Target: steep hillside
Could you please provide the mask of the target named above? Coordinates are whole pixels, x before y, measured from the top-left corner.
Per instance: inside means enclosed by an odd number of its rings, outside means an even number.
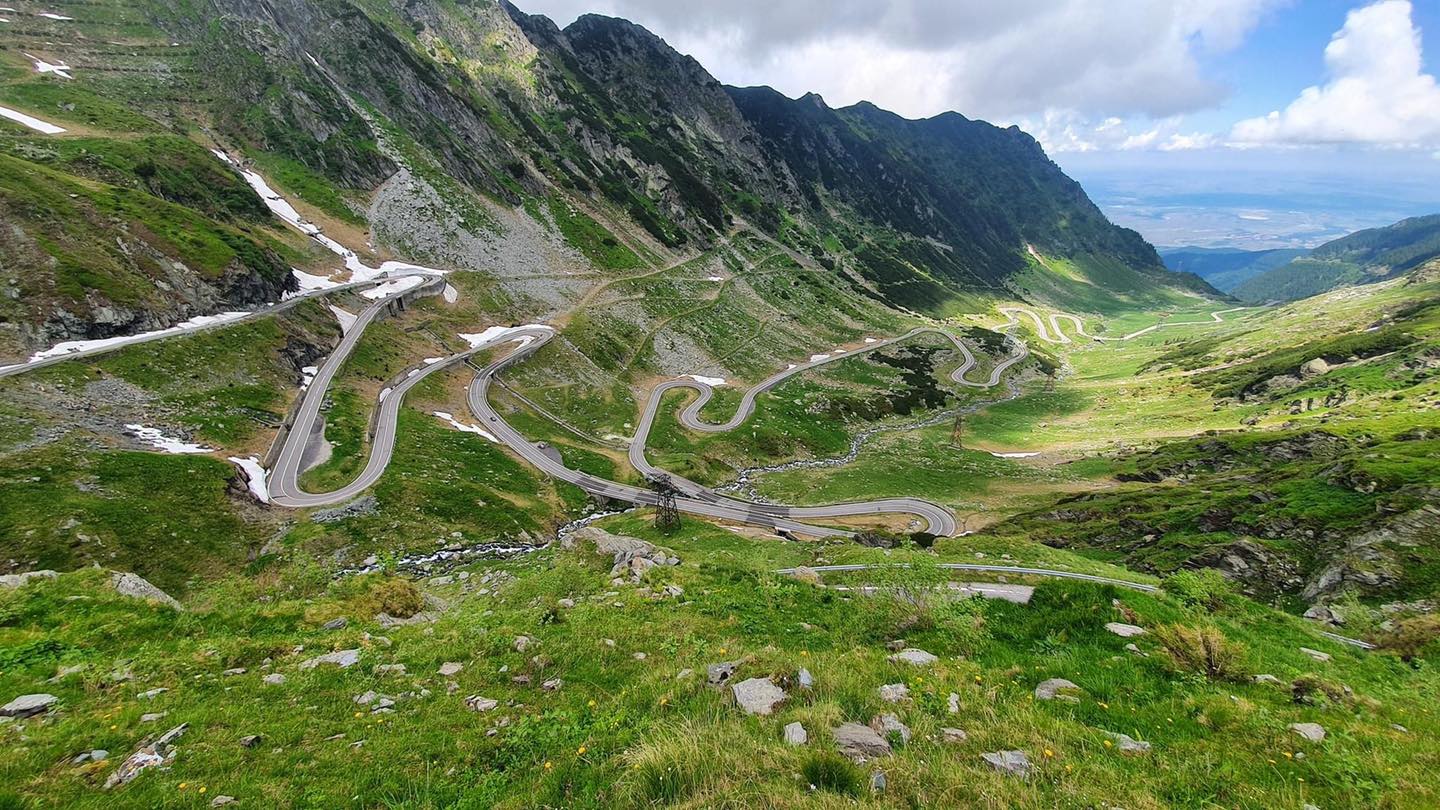
[[[1160,249],[1159,253],[1168,268],[1175,272],[1196,274],[1223,292],[1231,292],[1238,286],[1256,276],[1310,254],[1308,249],[1274,249],[1257,251],[1223,248],[1178,247]]]
[[[274,256],[275,225],[241,183],[205,153],[213,145],[243,156],[320,225],[372,240],[375,254],[504,276],[576,269],[576,256],[555,244],[561,240],[599,270],[666,264],[714,247],[745,222],[833,273],[850,289],[893,306],[940,312],[972,305],[978,294],[1007,298],[1026,294],[1014,279],[1038,267],[1033,257],[1128,268],[1143,288],[1210,291],[1200,280],[1166,273],[1154,252],[1137,234],[1113,226],[1028,135],[951,115],[911,122],[867,105],[832,111],[813,96],[793,102],[770,91],[724,88],[696,62],[624,20],[589,15],[563,29],[504,3],[277,0],[262,4],[232,0],[109,2],[64,5],[66,20],[29,15],[5,29],[0,102],[66,130],[40,136],[8,121],[0,125],[0,150],[20,163],[6,177],[34,176],[32,166],[62,172],[51,184],[102,182],[148,196],[116,217],[37,205],[30,191],[7,183],[4,203],[21,227],[6,250],[20,255],[28,307],[7,304],[8,353],[32,351],[57,341],[165,326],[190,315],[273,300],[288,288],[285,264],[310,267],[318,257]],[[200,217],[185,228],[227,248],[170,242],[140,208],[169,222]],[[113,256],[76,259],[69,242],[106,246]],[[558,312],[574,295],[548,289],[540,296]],[[84,237],[56,232],[61,222],[88,223]],[[163,278],[155,263],[185,265],[180,278]],[[137,137],[165,160],[137,158]],[[152,197],[188,210],[169,215],[147,201]],[[67,65],[69,78],[37,69],[41,63]],[[194,192],[208,186],[222,204]]]
[[[1309,255],[1254,277],[1235,287],[1233,291],[1236,296],[1248,301],[1296,300],[1345,286],[1375,282],[1405,274],[1440,255],[1440,214],[1407,219],[1390,226],[1360,231],[1315,248]]]

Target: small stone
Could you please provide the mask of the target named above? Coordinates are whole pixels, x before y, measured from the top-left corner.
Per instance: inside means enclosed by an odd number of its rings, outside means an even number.
[[[906,648],[907,644],[906,640],[902,639],[887,641],[886,646],[887,650],[894,652],[898,652]]]
[[[525,652],[533,642],[533,639],[524,635],[515,637],[513,644],[513,648],[518,652]]]
[[[376,713],[392,709],[395,705],[395,700],[387,697],[379,697],[376,701],[372,709],[372,713]]]
[[[886,789],[887,783],[886,778],[884,773],[880,771],[876,771],[871,774],[871,786],[872,792],[880,793]]]
[[[19,696],[0,708],[0,716],[19,718],[23,718],[46,712],[58,704],[59,700],[56,696],[43,693],[38,693]]]
[[[367,690],[367,691],[353,697],[352,701],[358,705],[369,705],[375,702],[379,696],[374,690]]]
[[[1391,724],[1391,729],[1401,733],[1408,734],[1410,730],[1405,726],[1397,723],[1395,724]]]
[[[721,685],[728,681],[734,673],[739,663],[734,661],[711,664],[707,666],[707,680],[710,685]]]
[[[808,742],[808,733],[800,722],[792,722],[784,726],[784,741],[786,745],[793,747],[803,746]]]
[[[806,566],[801,566],[796,568],[791,572],[790,576],[795,579],[813,585],[821,585],[821,577],[814,569]]]
[[[222,671],[222,676],[232,677],[246,674],[247,669],[242,667],[237,668],[233,668]]]
[[[770,678],[752,678],[732,685],[731,690],[736,704],[748,714],[765,716],[771,714],[776,706],[786,698],[786,694]]]
[[[222,807],[237,804],[238,801],[235,797],[227,795],[217,795],[211,802],[211,807]]]
[[[893,703],[899,702],[908,699],[909,695],[909,687],[902,683],[895,684],[888,684],[880,686],[877,691],[881,700],[886,702]]]
[[[870,726],[878,733],[888,738],[898,734],[902,743],[908,743],[912,735],[911,731],[893,712],[873,717]]]
[[[690,668],[684,668],[678,672],[675,676],[677,680],[685,680],[689,678],[694,674],[694,670]]]
[[[160,712],[156,713],[143,713],[139,721],[148,723],[151,722],[156,722],[164,718],[167,714],[167,712]]]
[[[1327,653],[1306,647],[1300,647],[1299,650],[1313,659],[1320,662],[1329,662],[1333,657]]]
[[[160,695],[169,691],[168,688],[162,687],[157,687],[137,694],[137,699],[148,700],[152,700]]]
[[[957,693],[951,692],[947,698],[947,709],[950,714],[958,714],[960,710],[960,697]]]
[[[888,741],[869,726],[860,723],[848,722],[836,728],[832,732],[840,753],[857,762],[861,762],[874,758],[889,755],[893,752]]]
[[[48,580],[58,579],[58,572],[51,570],[38,570],[19,574],[0,575],[0,588],[18,588],[23,587],[31,582],[43,579]]]
[[[138,748],[108,777],[104,785],[105,789],[109,789],[126,784],[138,776],[143,770],[173,761],[176,754],[174,743],[188,728],[188,724],[182,724],[164,733],[152,743]]]
[[[1125,644],[1124,649],[1130,653],[1144,657],[1148,657],[1134,642]]]
[[[647,654],[643,652],[636,652],[631,655],[634,660],[641,661],[645,660],[647,658]]]
[[[1105,629],[1114,634],[1123,638],[1130,638],[1143,635],[1147,632],[1144,628],[1131,624],[1116,622],[1110,622],[1105,625]]]
[[[348,624],[348,618],[341,616],[324,623],[321,629],[327,631],[334,631],[344,629]]]
[[[968,740],[968,735],[964,730],[951,727],[941,727],[943,741],[948,744],[956,744],[964,742]]]
[[[261,735],[248,735],[240,738],[239,743],[242,747],[251,748],[258,746],[262,739]]]
[[[1258,674],[1253,677],[1253,681],[1258,684],[1282,684],[1282,680],[1271,674]]]
[[[573,608],[575,604],[574,600],[569,598],[562,598],[557,601],[557,605],[562,608]]]
[[[560,690],[563,686],[563,680],[558,678],[547,680],[540,685],[543,690],[552,692]]]
[[[439,667],[438,674],[445,677],[450,677],[456,675],[464,669],[463,663],[455,662],[445,662]]]
[[[285,684],[287,679],[285,675],[278,673],[273,673],[265,675],[262,681],[265,685],[277,686]]]
[[[916,648],[908,648],[888,657],[892,663],[904,663],[916,666],[929,666],[939,661],[938,657],[926,651]]]
[[[982,758],[996,770],[1005,774],[1018,776],[1023,779],[1028,777],[1031,765],[1025,752],[1017,750],[1008,750],[1004,751],[982,753]]]
[[[1320,725],[1316,723],[1295,723],[1288,726],[1289,730],[1310,742],[1318,742],[1323,741],[1326,735],[1325,729]]]
[[[812,676],[808,669],[801,667],[797,674],[797,680],[799,688],[807,690],[813,688],[814,681]]]
[[[1122,754],[1133,755],[1145,754],[1151,752],[1151,743],[1143,741],[1138,741],[1125,734],[1105,731],[1105,735],[1116,743],[1118,749]]]
[[[531,684],[531,679],[529,675],[525,674],[520,674],[512,677],[511,679],[513,684],[522,686]]]
[[[1079,686],[1066,679],[1060,678],[1053,678],[1042,682],[1036,688],[1034,693],[1037,700],[1061,700],[1066,702],[1079,703],[1078,693],[1082,691]]]
[[[383,664],[374,666],[372,672],[376,675],[402,675],[406,674],[406,664],[394,663],[396,664]]]
[[[323,665],[329,665],[341,668],[348,668],[358,663],[360,658],[360,649],[348,649],[329,653],[306,660],[299,665],[300,670],[311,670]]]
[[[494,699],[486,698],[479,695],[473,695],[468,697],[464,700],[466,707],[471,710],[477,712],[487,712],[494,709],[498,706],[498,701]]]

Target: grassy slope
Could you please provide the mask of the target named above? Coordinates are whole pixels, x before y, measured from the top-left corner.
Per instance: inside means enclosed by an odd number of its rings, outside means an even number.
[[[1240,599],[1204,616],[1171,600],[1088,585],[1043,584],[1029,607],[992,602],[905,608],[888,597],[854,597],[765,574],[766,569],[836,548],[749,540],[694,522],[667,540],[684,564],[652,575],[650,587],[669,581],[685,588],[684,602],[647,598],[633,587],[610,588],[604,562],[573,553],[546,554],[501,565],[519,578],[489,596],[451,586],[431,589],[456,606],[434,625],[384,630],[393,643],[365,642],[369,616],[402,590],[371,578],[331,583],[314,567],[289,562],[205,591],[181,615],[106,595],[95,574],[0,594],[0,694],[35,691],[58,665],[89,665],[82,673],[46,687],[63,701],[53,720],[27,723],[25,744],[8,737],[0,768],[9,798],[76,807],[202,805],[220,793],[279,808],[335,804],[492,807],[704,806],[933,806],[1048,807],[1064,805],[1412,807],[1435,804],[1436,721],[1423,695],[1439,686],[1430,670],[1338,647],[1307,632],[1294,620]],[[1144,625],[1216,626],[1238,646],[1237,678],[1264,671],[1288,680],[1307,673],[1354,687],[1356,703],[1297,706],[1286,688],[1176,674],[1150,636],[1137,640],[1150,657],[1130,656],[1100,625],[1123,616]],[[737,677],[792,677],[803,666],[816,677],[813,691],[795,691],[773,718],[745,718],[699,676],[675,673],[734,658],[744,661]],[[858,769],[833,758],[828,727],[893,710],[916,734],[892,756]],[[96,788],[119,757],[159,729],[189,722],[176,762],[110,795]],[[940,664],[924,671],[886,663],[883,643],[918,614],[922,621],[902,632],[909,642],[942,656]],[[991,772],[979,754],[1013,747],[1029,752],[1036,773],[1024,782]],[[363,663],[350,670],[299,671],[297,664],[314,653],[359,646]],[[1069,677],[1087,691],[1076,705],[1034,701],[1033,685],[1048,677]],[[350,698],[368,689],[399,696],[423,688],[428,695],[401,699],[393,714],[370,714]],[[1155,753],[1132,759],[1104,746],[1103,729],[1151,741]],[[1304,744],[1285,727],[1299,721],[1320,722],[1330,732],[1324,744]],[[908,681],[913,699],[891,707],[877,700],[878,685]],[[57,764],[95,746],[113,752],[107,763],[81,767]],[[786,748],[779,729],[802,721],[812,737],[804,748]],[[452,695],[434,670],[445,660],[465,663]],[[461,703],[471,693],[499,699],[501,707],[478,716]],[[971,736],[959,745],[939,742],[941,726],[961,726]],[[281,687],[260,684],[267,657],[288,680]],[[136,677],[123,684],[106,679],[119,656]],[[866,786],[872,769],[886,773],[888,790],[873,797]],[[1299,652],[1301,644],[1330,651],[1336,659],[1320,665]],[[349,628],[326,634],[318,625],[336,614],[351,617]],[[372,676],[373,664],[405,663],[405,676]],[[923,570],[888,583],[911,588],[934,580]],[[536,638],[535,648],[517,654],[510,643],[520,633]],[[152,701],[135,700],[135,692],[160,685],[171,690]],[[610,527],[647,535],[642,522],[619,518]],[[159,725],[139,722],[141,712],[168,712]],[[555,676],[565,683],[548,693],[533,684]],[[957,715],[944,708],[949,692],[960,695]],[[510,682],[518,671],[533,675],[530,687]],[[263,737],[253,749],[238,744],[248,733]]]

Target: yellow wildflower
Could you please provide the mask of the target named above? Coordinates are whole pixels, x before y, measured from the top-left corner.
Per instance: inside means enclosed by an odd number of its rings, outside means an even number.
[[[1108,748],[1112,747],[1113,743],[1109,740],[1107,739],[1103,741],[1103,743],[1104,747]]]
[[[577,749],[577,755],[584,755],[588,749],[586,747],[582,745]]]
[[[1055,755],[1052,749],[1046,748],[1043,752],[1044,758],[1051,758]]]
[[[553,763],[550,761],[546,761],[543,766],[545,770],[549,770],[553,768]]]

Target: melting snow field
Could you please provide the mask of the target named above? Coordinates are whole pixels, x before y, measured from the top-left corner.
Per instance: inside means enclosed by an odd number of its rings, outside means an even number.
[[[301,389],[309,388],[319,370],[317,366],[306,366],[301,369],[303,377]]]
[[[479,435],[488,440],[498,444],[500,440],[492,434],[478,426],[460,422],[451,413],[437,411],[433,412],[435,416],[448,423],[457,430],[474,434]]]
[[[0,116],[18,123],[45,134],[59,134],[67,131],[63,128],[14,110],[0,106]]]
[[[240,467],[246,476],[248,489],[261,503],[271,503],[266,471],[257,459],[253,457],[230,457],[227,459]]]
[[[165,329],[128,336],[93,340],[67,341],[36,353],[31,357],[29,363],[51,357],[115,346],[146,339],[189,331],[204,327],[231,322],[247,316],[252,313],[235,311],[208,316],[199,316]]]
[[[831,355],[829,354],[815,354],[810,356],[810,362],[817,362],[830,359]]]
[[[361,293],[362,297],[372,300],[377,300],[394,296],[415,288],[425,283],[427,279],[416,276],[407,276],[380,284],[373,288]]]
[[[36,15],[38,16],[57,21],[73,21],[74,18],[51,12],[41,12]]]
[[[480,333],[468,334],[460,334],[459,337],[464,340],[473,348],[478,348],[500,342],[508,335],[520,330],[537,328],[542,329],[550,329],[550,327],[543,325],[532,324],[523,326],[492,326]],[[530,339],[528,335],[524,340],[524,345],[528,345]]]
[[[696,374],[684,375],[698,382],[711,386],[721,386],[726,385],[726,378],[708,377]]]
[[[347,334],[359,318],[355,315],[334,305],[329,305],[330,311],[334,314],[338,321],[342,330],[342,334]]]
[[[1019,459],[1035,457],[1041,454],[1038,452],[992,452],[991,455],[998,458],[1013,459]]]
[[[311,274],[292,268],[292,274],[297,280],[300,293],[333,288],[340,286],[340,282],[334,281],[327,277]]]
[[[68,71],[73,69],[65,64],[53,64],[27,53],[23,54],[34,63],[36,71],[41,74],[52,73],[66,79],[72,78]]]
[[[146,427],[138,424],[126,424],[126,429],[130,431],[138,438],[167,453],[176,454],[202,454],[212,452],[212,449],[201,445],[166,436],[158,429]]]

